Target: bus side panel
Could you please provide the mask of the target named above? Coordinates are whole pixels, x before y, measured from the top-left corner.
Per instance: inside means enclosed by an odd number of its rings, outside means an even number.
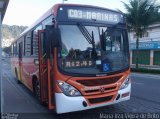
[[[11,60],[11,68],[12,72],[16,78],[16,69],[17,71],[17,77],[19,80],[19,69],[18,71],[19,67],[19,64],[18,57],[12,57]]]
[[[25,84],[29,89],[33,91],[32,82],[33,75],[34,76],[38,77],[36,78],[39,79],[38,75],[39,77],[39,69],[38,65],[35,65],[34,60],[34,58],[23,58],[22,61],[22,76]]]

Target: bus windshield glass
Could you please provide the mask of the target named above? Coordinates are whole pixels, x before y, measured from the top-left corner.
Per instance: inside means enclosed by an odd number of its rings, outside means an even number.
[[[78,25],[59,25],[61,32],[62,47],[59,51],[58,59],[59,57],[58,63],[61,69],[66,72],[70,73],[87,74],[92,74],[107,73],[121,70],[128,67],[129,65],[128,47],[127,42],[128,44],[128,39],[126,35],[126,31],[123,29],[114,28],[110,27],[87,26],[77,24]]]

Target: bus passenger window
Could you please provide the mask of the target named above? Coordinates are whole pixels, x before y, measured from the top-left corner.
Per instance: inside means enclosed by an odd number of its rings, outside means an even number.
[[[24,40],[23,44],[24,42],[23,46],[24,50],[23,48],[23,54],[25,57],[25,50],[26,46],[25,48],[26,44],[25,46],[26,42],[26,36],[23,37]]]
[[[30,56],[31,54],[31,32],[27,33],[27,34],[25,38],[25,56]]]
[[[13,56],[13,43],[11,46],[11,56]]]
[[[17,56],[17,42],[15,42],[13,48],[14,46],[14,56]]]
[[[32,47],[33,45],[32,50],[33,48],[33,54],[34,56],[38,56],[38,30],[42,30],[42,25],[39,25],[33,32],[33,40],[31,41],[33,41],[32,45],[33,43]]]

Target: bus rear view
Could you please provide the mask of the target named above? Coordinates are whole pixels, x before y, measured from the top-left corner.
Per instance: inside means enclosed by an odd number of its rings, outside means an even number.
[[[131,81],[129,76],[130,72],[129,61],[129,45],[125,19],[122,13],[115,11],[103,8],[92,6],[81,5],[57,4],[51,9],[33,26],[27,31],[24,35],[33,30],[38,25],[43,25],[43,27],[37,27],[38,31],[38,56],[36,60],[34,58],[27,59],[27,62],[33,59],[35,65],[35,72],[31,72],[34,70],[30,64],[31,69],[29,75],[30,79],[26,80],[23,71],[30,70],[23,67],[23,63],[26,59],[21,54],[19,60],[22,60],[22,65],[20,71],[16,70],[17,74],[22,77],[20,81],[30,88],[42,102],[44,102],[48,104],[49,109],[55,109],[57,113],[65,113],[89,109],[113,104],[130,99],[131,89]],[[51,22],[48,21],[44,22],[46,18],[50,18]],[[17,65],[12,64],[12,66],[15,70]],[[16,58],[12,59],[16,61]],[[28,84],[26,82],[30,80]]]

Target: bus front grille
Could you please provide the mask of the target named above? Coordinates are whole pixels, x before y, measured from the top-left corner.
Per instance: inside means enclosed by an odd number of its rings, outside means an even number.
[[[92,98],[88,99],[91,104],[99,103],[106,102],[111,100],[113,96],[111,96],[113,95],[104,97],[96,98]]]
[[[122,76],[115,76],[117,77],[105,78],[99,79],[95,79],[81,80],[77,80],[77,82],[85,86],[98,86],[111,84],[115,83],[120,79],[121,79]]]
[[[100,89],[96,89],[94,90],[86,90],[85,93],[98,93],[96,92],[102,93]],[[103,91],[105,92],[103,93],[110,91],[112,91],[116,89],[116,86],[112,87],[106,88],[105,87]]]

